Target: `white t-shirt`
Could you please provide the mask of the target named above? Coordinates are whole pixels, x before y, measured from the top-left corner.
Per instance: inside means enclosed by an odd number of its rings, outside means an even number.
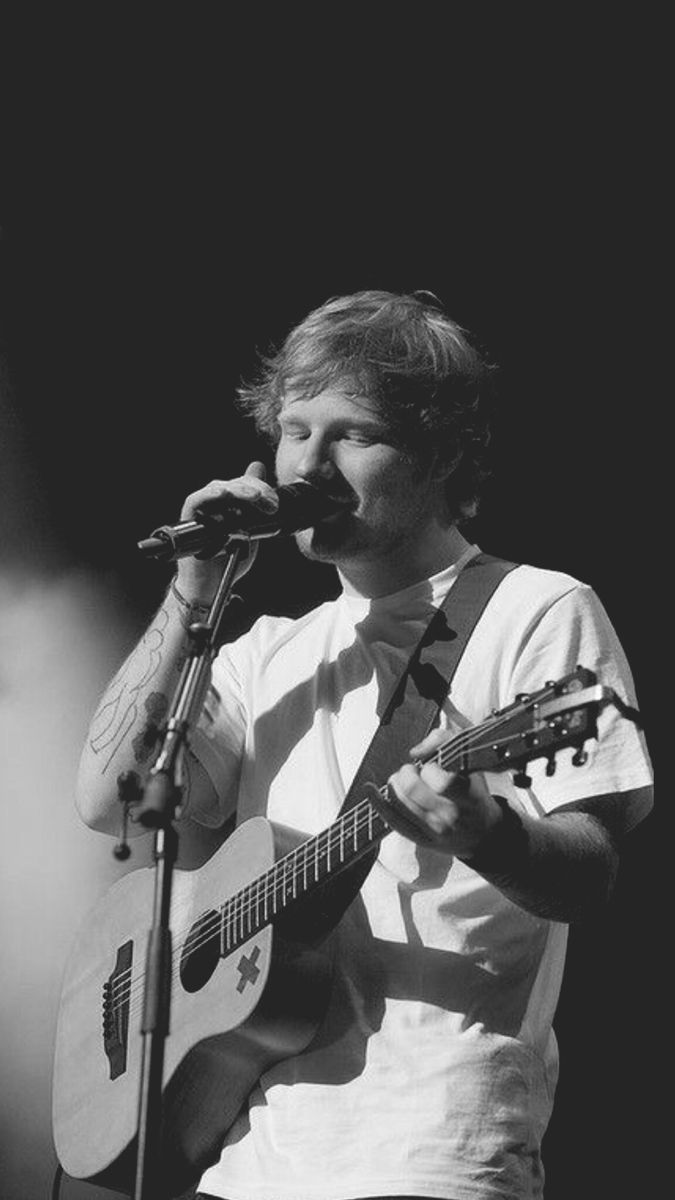
[[[221,1160],[202,1177],[201,1190],[233,1200],[347,1200],[358,1197],[400,1195],[469,1200],[534,1200],[542,1195],[541,1140],[550,1116],[557,1074],[557,1050],[551,1026],[563,971],[567,927],[527,914],[462,862],[392,833],[383,838],[376,863],[337,929],[336,979],[325,1021],[307,1050],[265,1072],[227,1137]],[[206,824],[219,824],[236,802],[239,822],[259,814],[313,835],[332,824],[379,721],[383,706],[434,610],[477,548],[471,546],[460,561],[427,581],[374,601],[343,594],[297,620],[262,617],[247,635],[220,651],[194,747],[223,801],[218,811],[188,814]],[[566,575],[520,565],[504,579],[478,623],[458,667],[440,720],[443,727],[460,730],[582,664],[634,705],[630,672],[609,620],[592,589]],[[556,774],[547,778],[542,761],[530,765],[531,789],[515,789],[504,772],[488,779],[490,786],[537,817],[575,799],[645,786],[652,780],[647,751],[638,730],[609,705],[600,713],[598,742],[587,743],[588,761],[581,769],[571,765],[571,749],[559,753]],[[646,813],[626,810],[627,829]]]

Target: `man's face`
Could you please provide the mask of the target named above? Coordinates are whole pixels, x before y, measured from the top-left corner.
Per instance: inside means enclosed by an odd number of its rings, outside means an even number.
[[[439,488],[392,443],[390,431],[373,401],[334,385],[312,399],[287,398],[279,414],[280,438],[276,455],[276,473],[279,486],[305,480],[331,494],[352,500],[354,508],[318,522],[316,527],[296,534],[297,545],[307,557],[347,567],[351,559],[361,562],[402,555],[414,549],[439,507]]]

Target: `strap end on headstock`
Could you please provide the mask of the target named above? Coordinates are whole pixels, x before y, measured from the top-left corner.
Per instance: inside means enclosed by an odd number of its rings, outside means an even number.
[[[604,689],[610,693],[610,700],[618,710],[622,717],[632,722],[637,728],[642,729],[643,725],[641,715],[638,709],[629,705],[612,689]]]

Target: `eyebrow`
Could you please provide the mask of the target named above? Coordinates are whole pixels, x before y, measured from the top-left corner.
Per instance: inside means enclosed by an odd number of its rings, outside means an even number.
[[[368,413],[360,414],[356,413],[348,415],[338,415],[333,419],[333,423],[340,426],[358,426],[359,428],[383,431],[389,427],[385,418],[375,414]],[[289,407],[280,409],[277,414],[277,422],[287,424],[311,424],[311,416],[307,416]]]
[[[366,417],[352,416],[348,417],[340,416],[331,421],[328,427],[334,429],[356,429],[362,432],[381,436],[390,433],[390,428],[384,420],[373,417]],[[300,415],[280,412],[277,417],[278,425],[285,428],[294,427],[300,427],[310,428],[311,420]]]

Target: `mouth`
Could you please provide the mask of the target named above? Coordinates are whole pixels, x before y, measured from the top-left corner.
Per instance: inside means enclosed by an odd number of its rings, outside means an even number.
[[[326,498],[331,504],[336,506],[334,511],[329,511],[325,514],[319,517],[316,524],[323,526],[328,525],[333,526],[354,515],[358,507],[358,501],[356,497],[334,496],[327,496]]]
[[[335,523],[345,516],[353,514],[358,507],[359,503],[358,497],[352,492],[348,493],[339,493],[331,492],[326,489],[313,485],[317,494],[316,499],[319,510],[316,514],[314,524]]]

